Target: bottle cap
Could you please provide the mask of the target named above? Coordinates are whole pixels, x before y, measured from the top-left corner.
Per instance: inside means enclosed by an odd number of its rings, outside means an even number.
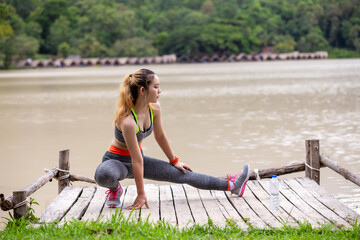
[[[277,178],[277,175],[272,175],[272,178]]]

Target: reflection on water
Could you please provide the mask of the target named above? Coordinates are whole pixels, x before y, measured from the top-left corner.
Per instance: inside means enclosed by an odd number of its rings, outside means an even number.
[[[222,176],[240,170],[245,162],[249,162],[252,168],[266,168],[283,165],[293,161],[303,161],[305,157],[305,139],[320,139],[321,151],[346,168],[360,175],[360,60],[319,60],[312,61],[264,62],[156,65],[146,66],[158,73],[161,82],[162,94],[160,100],[163,111],[164,126],[175,152],[196,171],[218,176]],[[139,66],[119,67],[57,69],[10,71],[0,73],[0,154],[1,158],[0,189],[6,195],[29,184],[43,174],[43,168],[50,168],[57,165],[58,151],[70,147],[70,162],[72,172],[91,177],[103,154],[110,143],[113,132],[112,120],[120,81],[126,73],[135,71]],[[359,212],[360,188],[347,181],[329,169],[321,169],[321,185],[328,191]],[[57,189],[56,183],[49,183],[33,196],[40,204],[38,214],[55,198]],[[143,144],[145,154],[160,158],[166,158],[151,138]],[[123,184],[132,184],[134,180],[126,180]],[[290,176],[304,176],[303,172]]]

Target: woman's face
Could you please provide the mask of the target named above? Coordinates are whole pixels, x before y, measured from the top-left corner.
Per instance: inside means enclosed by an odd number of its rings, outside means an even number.
[[[160,82],[158,77],[155,75],[152,82],[149,87],[147,94],[147,98],[149,103],[155,103],[157,102],[161,92],[160,86]]]

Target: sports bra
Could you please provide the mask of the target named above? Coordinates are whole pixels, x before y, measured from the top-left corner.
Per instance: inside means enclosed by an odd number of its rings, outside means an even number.
[[[132,108],[131,111],[132,115],[133,115],[137,125],[136,135],[138,143],[139,142],[141,141],[152,133],[153,129],[153,112],[151,108],[149,108],[150,113],[150,117],[151,123],[150,127],[146,130],[144,132],[140,130],[137,117],[134,110]],[[125,140],[121,131],[115,126],[115,138],[119,141],[125,143]]]

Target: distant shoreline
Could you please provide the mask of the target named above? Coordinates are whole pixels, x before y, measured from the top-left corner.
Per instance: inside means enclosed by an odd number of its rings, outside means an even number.
[[[198,63],[221,62],[231,62],[254,61],[263,61],[286,60],[318,59],[327,59],[329,54],[325,51],[321,51],[310,53],[301,53],[296,51],[289,53],[268,53],[252,54],[248,55],[244,53],[241,53],[237,55],[232,55],[228,56],[224,55],[220,56],[216,54],[209,56],[208,55],[191,57],[185,56],[181,56],[177,57],[175,54],[151,57],[132,57],[110,58],[91,58],[71,57],[65,59],[61,58],[53,60],[49,59],[45,60],[33,60],[31,59],[19,61],[16,65],[16,69],[37,68],[59,68],[76,67],[99,66],[112,66],[133,65],[156,64],[186,63]]]

